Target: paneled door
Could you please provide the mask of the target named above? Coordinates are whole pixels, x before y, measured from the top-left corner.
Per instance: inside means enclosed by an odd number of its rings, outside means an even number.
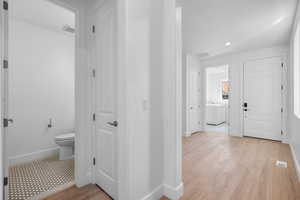
[[[282,97],[281,93],[282,75],[281,58],[277,57],[269,58],[249,61],[244,64],[244,101],[242,107],[244,115],[244,136],[246,136],[276,140],[281,140],[281,128],[282,116],[281,112],[282,106]]]
[[[95,180],[96,184],[112,197],[117,199],[117,128],[118,124],[117,119],[117,113],[116,100],[117,96],[116,71],[116,21],[114,5],[111,5],[113,1],[107,1],[98,9],[97,9],[93,18],[94,24],[92,28],[93,35],[92,46],[92,64],[94,68],[93,74],[94,76],[94,107],[95,113],[93,117],[94,119],[94,150]]]
[[[190,135],[196,132],[201,131],[201,118],[200,99],[200,95],[199,91],[200,87],[200,75],[198,71],[194,70],[189,70],[188,73],[189,73],[188,80],[188,95],[187,102],[188,100],[187,108],[188,116],[187,120],[188,130],[189,131],[188,135]]]

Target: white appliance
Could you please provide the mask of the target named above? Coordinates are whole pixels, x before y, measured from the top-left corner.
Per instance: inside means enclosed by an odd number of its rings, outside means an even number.
[[[60,147],[59,154],[59,159],[62,160],[66,160],[73,159],[74,155],[74,147],[75,137],[75,133],[70,133],[61,135],[55,137],[55,141],[58,146]]]
[[[226,122],[226,106],[223,104],[207,104],[206,107],[206,123],[210,125],[218,125],[223,123]]]

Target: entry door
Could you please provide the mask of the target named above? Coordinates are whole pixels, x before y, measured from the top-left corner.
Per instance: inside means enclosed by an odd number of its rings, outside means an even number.
[[[244,115],[244,135],[247,136],[276,140],[281,140],[281,108],[282,102],[281,91],[282,75],[281,58],[270,58],[264,59],[251,61],[244,63],[244,101],[242,106]]]
[[[95,166],[96,184],[98,185],[113,198],[117,198],[117,153],[116,149],[117,145],[117,116],[116,99],[117,97],[116,78],[116,23],[115,12],[112,6],[105,5],[97,10],[94,17],[94,32],[92,54],[93,59],[95,80],[94,83],[95,92],[94,96],[94,100],[95,117],[94,115],[95,127],[94,141],[95,149]]]
[[[189,134],[195,133],[196,132],[201,131],[200,108],[200,94],[199,92],[200,76],[199,72],[191,70],[189,73],[188,79],[189,84],[188,85],[188,111],[188,118]]]

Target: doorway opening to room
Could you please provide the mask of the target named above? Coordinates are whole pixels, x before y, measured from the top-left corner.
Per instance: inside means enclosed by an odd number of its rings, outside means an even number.
[[[228,65],[223,65],[225,66],[209,67],[205,69],[205,76],[203,85],[205,86],[204,93],[205,91],[204,100],[204,130],[205,132],[220,133],[224,133],[228,134],[229,130],[229,97],[230,97],[229,93],[230,89],[229,78],[229,74]]]
[[[75,12],[59,5],[49,0],[29,0],[25,1],[9,1],[8,20],[8,57],[9,65],[5,69],[4,119],[5,135],[5,173],[7,185],[5,193],[5,199],[14,200],[39,199],[63,189],[74,185],[75,118]]]

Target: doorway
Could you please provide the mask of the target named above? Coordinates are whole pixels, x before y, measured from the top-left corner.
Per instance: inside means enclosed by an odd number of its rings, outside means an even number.
[[[8,1],[9,8],[8,13],[8,60],[9,65],[5,69],[5,90],[4,100],[5,154],[5,174],[7,178],[8,187],[5,193],[6,199],[15,200],[34,198],[38,199],[74,185],[74,169],[75,131],[75,36],[76,32],[75,25],[75,12],[71,10],[46,0],[31,0],[27,1]]]
[[[205,126],[204,128],[205,132],[222,133],[228,134],[229,130],[229,91],[230,87],[229,80],[229,72],[228,65],[223,65],[225,66],[209,67],[205,69],[205,96],[205,113],[204,122]]]
[[[282,93],[283,88],[282,81],[282,59],[279,57],[274,57],[272,58],[268,58],[248,61],[244,63],[244,72],[243,77],[244,81],[243,92],[243,106],[244,136],[254,137],[281,141],[282,135],[283,102]]]

